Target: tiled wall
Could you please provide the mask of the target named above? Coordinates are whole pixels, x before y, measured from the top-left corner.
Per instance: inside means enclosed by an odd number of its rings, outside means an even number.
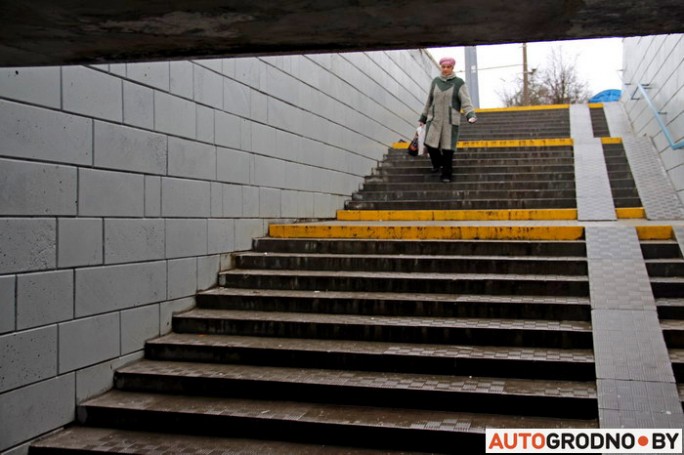
[[[639,83],[651,84],[648,92],[658,110],[663,113],[662,117],[670,132],[675,143],[684,140],[684,35],[680,34],[628,38],[624,40],[624,48],[623,98],[627,112],[637,136],[647,135],[651,137],[681,201],[684,202],[684,149],[673,150],[668,143],[646,102],[642,100],[635,101],[631,99]],[[635,98],[642,98],[638,92]]]
[[[397,51],[63,67],[0,69],[0,427],[0,451],[24,452],[26,441],[73,420],[76,403],[110,388],[113,369],[141,356],[144,341],[169,331],[172,312],[193,306],[195,292],[214,286],[220,266],[228,264],[228,253],[250,248],[252,238],[263,235],[270,221],[333,217],[394,141],[412,136],[435,66],[423,51]]]

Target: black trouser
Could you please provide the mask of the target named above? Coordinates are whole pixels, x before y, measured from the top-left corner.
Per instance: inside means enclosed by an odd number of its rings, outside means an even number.
[[[441,178],[451,179],[453,171],[452,170],[452,162],[454,151],[453,149],[439,149],[427,146],[426,146],[430,157],[433,169],[437,169],[441,168],[442,170]]]

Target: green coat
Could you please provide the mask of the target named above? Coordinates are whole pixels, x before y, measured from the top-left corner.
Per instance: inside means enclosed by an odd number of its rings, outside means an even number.
[[[453,75],[447,78],[438,77],[433,80],[429,91],[429,96],[419,121],[426,124],[425,145],[435,148],[456,150],[457,143],[461,108],[469,119],[476,116],[467,87],[462,79]]]

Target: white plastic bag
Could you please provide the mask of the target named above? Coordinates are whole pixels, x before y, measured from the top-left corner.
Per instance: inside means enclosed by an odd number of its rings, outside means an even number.
[[[424,146],[425,136],[425,125],[422,125],[417,128],[416,132],[418,135],[418,155],[422,155],[426,154],[426,150]]]

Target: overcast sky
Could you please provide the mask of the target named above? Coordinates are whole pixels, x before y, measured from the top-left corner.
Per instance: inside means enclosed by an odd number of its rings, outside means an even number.
[[[554,48],[559,48],[565,60],[574,63],[581,81],[586,81],[591,95],[607,89],[621,89],[620,69],[622,68],[622,37],[584,40],[528,43],[527,48],[528,65],[530,69],[544,66]],[[522,44],[504,44],[500,45],[477,46],[477,55],[479,74],[478,81],[479,85],[480,107],[499,107],[503,106],[498,93],[506,87],[512,87],[516,77],[522,74]],[[462,47],[452,47],[448,48],[433,48],[429,50],[437,62],[442,56],[452,56],[457,59],[456,70],[460,77],[464,77],[464,51]]]

